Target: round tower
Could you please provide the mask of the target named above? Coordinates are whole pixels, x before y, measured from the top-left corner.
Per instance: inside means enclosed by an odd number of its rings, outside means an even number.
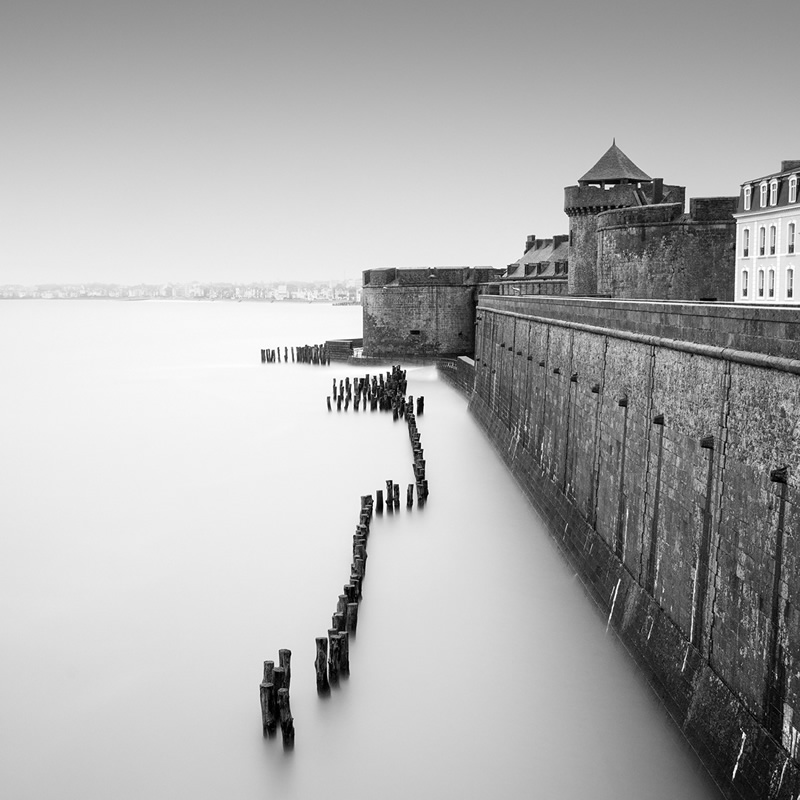
[[[595,165],[578,180],[578,186],[565,187],[565,211],[569,218],[569,259],[568,290],[570,295],[597,295],[597,235],[596,214],[606,210],[661,203],[663,194],[662,180],[654,180],[640,169],[617,147],[615,141]]]

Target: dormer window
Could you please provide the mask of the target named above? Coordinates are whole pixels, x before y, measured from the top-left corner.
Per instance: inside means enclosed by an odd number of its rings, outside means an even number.
[[[763,208],[767,206],[767,195],[768,185],[766,181],[765,181],[760,184],[760,207]]]
[[[778,193],[778,183],[777,179],[773,179],[769,185],[769,205],[774,207],[777,203]]]
[[[788,203],[795,203],[797,199],[797,193],[798,175],[792,175],[789,179],[789,192]]]
[[[744,187],[743,201],[744,203],[744,210],[746,211],[750,210],[751,206],[752,194],[752,186],[748,185]]]

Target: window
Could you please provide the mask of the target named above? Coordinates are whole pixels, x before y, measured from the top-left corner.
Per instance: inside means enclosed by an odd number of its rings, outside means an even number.
[[[787,230],[787,250],[788,254],[794,254],[795,250],[795,238],[796,226],[794,222],[789,222]]]
[[[752,186],[748,185],[744,187],[744,210],[746,211],[750,210],[751,206],[752,194]]]
[[[770,229],[770,242],[769,255],[775,255],[776,251],[776,226],[771,224]]]
[[[774,207],[777,203],[778,189],[778,183],[777,179],[773,179],[770,183],[769,188],[769,205]]]
[[[763,298],[764,294],[764,271],[759,269],[758,278],[758,296]]]
[[[765,254],[766,229],[763,226],[759,228],[759,256],[764,256]]]
[[[748,290],[748,280],[749,274],[747,270],[742,271],[742,296],[747,298]]]
[[[745,228],[743,231],[742,250],[742,257],[749,257],[749,248],[750,238],[749,229]]]
[[[775,295],[775,272],[774,268],[769,270],[768,292],[768,296],[772,299]]]
[[[787,298],[793,298],[793,268],[788,268],[786,276],[786,294]]]
[[[795,203],[797,199],[797,193],[798,175],[792,175],[789,180],[789,193],[788,202]]]
[[[762,208],[767,206],[767,182],[765,181],[760,184],[760,205]]]

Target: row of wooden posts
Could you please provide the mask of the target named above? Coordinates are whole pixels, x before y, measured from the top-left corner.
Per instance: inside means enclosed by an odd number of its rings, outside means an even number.
[[[332,686],[337,686],[341,676],[349,675],[350,670],[349,655],[350,635],[355,636],[358,622],[358,611],[362,596],[362,587],[366,571],[367,553],[367,543],[373,511],[373,499],[371,495],[361,496],[360,518],[353,537],[352,562],[349,582],[343,586],[343,593],[338,596],[336,610],[333,614],[331,624],[326,636],[315,638],[316,649],[315,666],[317,691],[321,694],[328,693]]]
[[[263,731],[267,735],[272,736],[275,732],[279,721],[281,729],[284,747],[293,747],[295,735],[294,722],[290,708],[289,690],[291,678],[291,651],[287,649],[279,649],[279,666],[271,660],[265,661],[263,679],[260,685],[260,699]]]
[[[407,387],[406,372],[396,365],[390,372],[376,376],[355,377],[351,382],[349,377],[339,380],[338,389],[336,379],[333,379],[332,392],[327,398],[327,407],[330,412],[334,402],[338,411],[347,410],[352,402],[355,411],[359,411],[361,406],[366,411],[368,406],[372,410],[392,411],[395,421],[405,415],[410,405],[413,412],[413,397],[406,398],[405,393]],[[417,399],[417,414],[422,414],[424,409],[424,396]]]
[[[305,363],[317,365],[330,365],[330,355],[327,348],[323,343],[319,345],[307,345],[289,348],[284,346],[283,351],[283,362],[288,364],[290,353],[292,362]],[[281,347],[274,349],[261,349],[261,363],[281,363]]]
[[[387,479],[385,502],[383,490],[377,489],[375,499],[370,495],[362,495],[359,520],[354,536],[350,579],[339,596],[327,636],[316,638],[315,674],[318,693],[325,694],[350,672],[349,649],[350,637],[355,636],[367,560],[367,544],[373,513],[382,513],[385,507],[390,512],[400,508],[400,485]],[[424,397],[418,396],[414,415],[414,397],[404,395],[407,387],[406,373],[398,366],[394,366],[386,375],[340,380],[338,389],[334,378],[332,396],[339,410],[344,399],[346,411],[351,401],[357,411],[362,401],[365,411],[368,403],[371,409],[392,410],[394,420],[405,417],[412,447],[415,484],[408,484],[406,498],[407,508],[413,507],[414,485],[417,489],[418,505],[423,505],[428,496],[428,482],[426,478],[424,454],[415,417],[424,413]],[[266,735],[273,735],[280,723],[284,747],[294,747],[295,732],[289,697],[291,650],[280,649],[278,667],[271,661],[265,661],[263,681],[260,686],[260,697],[263,729]],[[270,351],[262,351],[262,361],[269,360],[264,354]],[[329,395],[327,408],[331,411],[331,399]]]

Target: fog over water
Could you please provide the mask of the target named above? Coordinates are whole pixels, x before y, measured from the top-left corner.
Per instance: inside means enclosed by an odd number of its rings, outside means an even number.
[[[351,676],[325,700],[316,696],[313,638],[325,635],[348,572],[360,497],[393,480],[405,487],[413,478],[407,427],[384,413],[326,411],[332,379],[378,372],[378,367],[260,364],[259,348],[296,345],[361,334],[361,308],[303,304],[76,301],[0,303],[0,616],[0,796],[18,800],[128,798],[478,798],[627,799],[717,798],[715,789],[549,540],[541,524],[467,412],[466,402],[428,367],[409,367],[409,394],[425,396],[425,414],[418,419],[430,487],[428,505],[373,519],[357,636],[351,643]],[[293,753],[262,735],[258,691],[263,662],[284,646],[293,650],[291,700],[297,734]]]

